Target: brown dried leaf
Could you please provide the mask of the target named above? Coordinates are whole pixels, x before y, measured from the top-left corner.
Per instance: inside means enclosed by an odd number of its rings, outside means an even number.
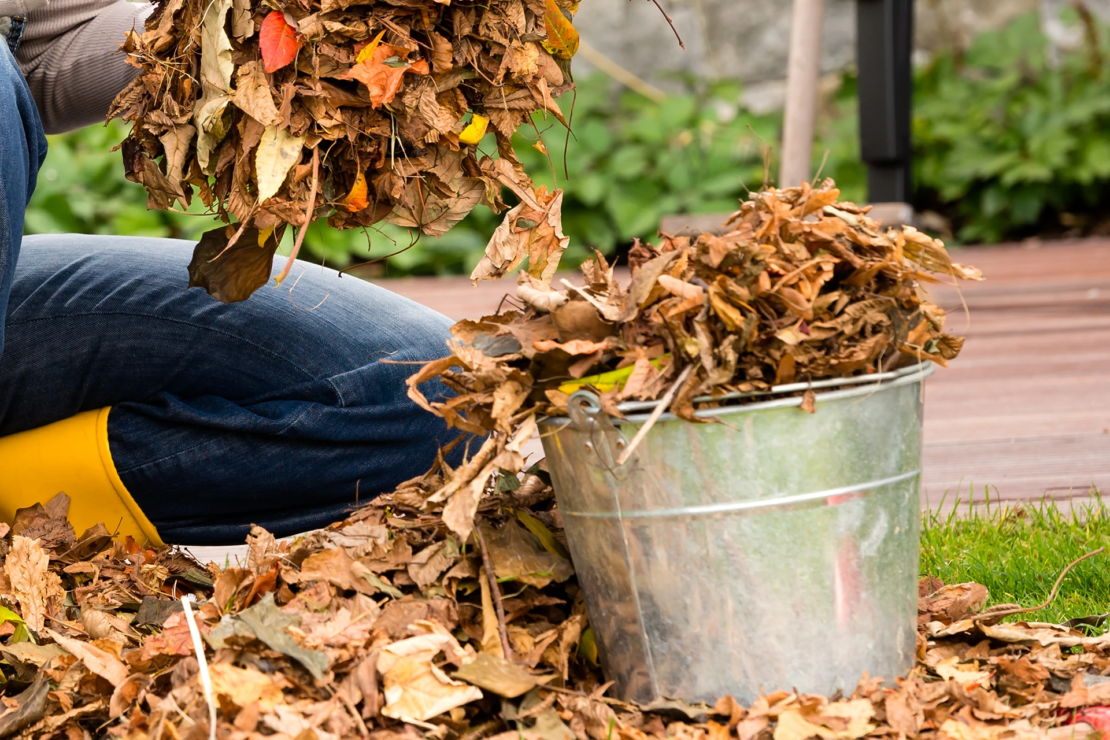
[[[449,647],[453,639],[448,635],[432,632],[396,642],[381,648],[376,669],[382,674],[386,704],[381,711],[383,716],[410,722],[422,722],[437,716],[454,708],[482,698],[481,690],[451,679],[432,661],[445,647]]]
[[[280,118],[266,74],[263,70],[261,62],[253,61],[242,65],[238,70],[236,91],[233,100],[234,105],[264,126],[271,127],[278,123]],[[300,153],[298,145],[297,158],[299,159]]]
[[[126,666],[114,655],[91,644],[74,639],[66,637],[48,628],[41,631],[70,653],[79,659],[88,670],[106,679],[114,686],[118,687],[128,678],[129,672]]]
[[[269,281],[278,244],[274,233],[269,234],[260,245],[258,229],[252,226],[245,229],[237,242],[228,249],[228,244],[235,232],[234,227],[230,226],[207,231],[196,245],[189,267],[189,287],[202,287],[216,300],[227,303],[245,300],[256,290]]]
[[[536,676],[504,658],[482,652],[472,661],[463,665],[453,676],[457,679],[462,680],[486,690],[507,698],[515,698],[523,695],[534,688],[545,684],[553,679],[554,675]]]
[[[12,595],[19,605],[23,619],[33,631],[40,632],[44,629],[45,617],[60,606],[65,594],[58,575],[49,571],[49,558],[39,541],[18,535],[14,535],[4,563],[4,572],[10,583]]]

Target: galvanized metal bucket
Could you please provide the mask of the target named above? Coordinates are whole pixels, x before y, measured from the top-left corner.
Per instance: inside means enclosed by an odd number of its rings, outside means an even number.
[[[654,404],[633,402],[620,407],[627,420],[609,419],[592,393],[579,391],[570,398],[570,418],[546,418],[540,431],[573,558],[606,674],[623,699],[645,702],[661,697],[708,701],[728,693],[747,703],[765,691],[794,688],[804,692],[852,691],[864,672],[890,679],[908,672],[914,659],[919,547],[919,486],[923,392],[922,382],[934,369],[926,364],[878,375],[775,387],[767,400],[698,411],[724,423],[692,424],[665,413],[622,467],[615,462]],[[803,397],[781,395],[809,388],[817,390],[815,415],[799,409]]]

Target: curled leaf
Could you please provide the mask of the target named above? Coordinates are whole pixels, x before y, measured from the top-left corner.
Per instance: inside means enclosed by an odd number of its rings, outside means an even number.
[[[355,182],[347,196],[343,199],[343,203],[346,210],[350,212],[358,212],[363,210],[369,206],[368,193],[368,184],[364,173],[359,172]]]

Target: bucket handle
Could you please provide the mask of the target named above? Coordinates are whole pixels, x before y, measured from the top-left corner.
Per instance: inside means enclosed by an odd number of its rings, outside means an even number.
[[[568,411],[572,426],[578,431],[588,437],[585,446],[588,451],[596,454],[598,467],[620,478],[625,477],[631,467],[632,460],[627,461],[624,465],[618,465],[617,460],[630,443],[622,432],[613,425],[607,413],[603,411],[598,396],[587,390],[578,390],[571,395],[568,401]]]

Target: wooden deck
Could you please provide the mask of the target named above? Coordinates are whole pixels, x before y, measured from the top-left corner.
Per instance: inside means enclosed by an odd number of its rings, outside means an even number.
[[[940,369],[927,384],[923,494],[934,507],[947,490],[949,497],[959,490],[966,500],[973,485],[980,500],[986,487],[1003,500],[1035,500],[1047,494],[1058,499],[1088,496],[1093,489],[1110,492],[1110,240],[1087,240],[1039,245],[970,248],[958,251],[957,259],[981,267],[988,280],[962,289],[969,313],[963,311],[959,294],[948,287],[934,293],[942,306],[950,311],[949,328],[968,337],[963,354],[947,369]]]
[[[1047,494],[1061,501],[1086,497],[1094,490],[1110,491],[1110,239],[969,248],[957,251],[957,260],[982,268],[987,281],[963,286],[962,294],[950,288],[937,288],[934,297],[950,312],[949,329],[968,336],[964,352],[948,369],[939,369],[927,383],[922,504],[949,508],[957,496],[966,501],[973,488],[979,501],[987,490],[992,498],[1010,501],[1038,500]],[[475,289],[463,278],[380,280],[376,282],[458,320],[494,312],[504,292],[515,289],[512,283],[485,283]]]

